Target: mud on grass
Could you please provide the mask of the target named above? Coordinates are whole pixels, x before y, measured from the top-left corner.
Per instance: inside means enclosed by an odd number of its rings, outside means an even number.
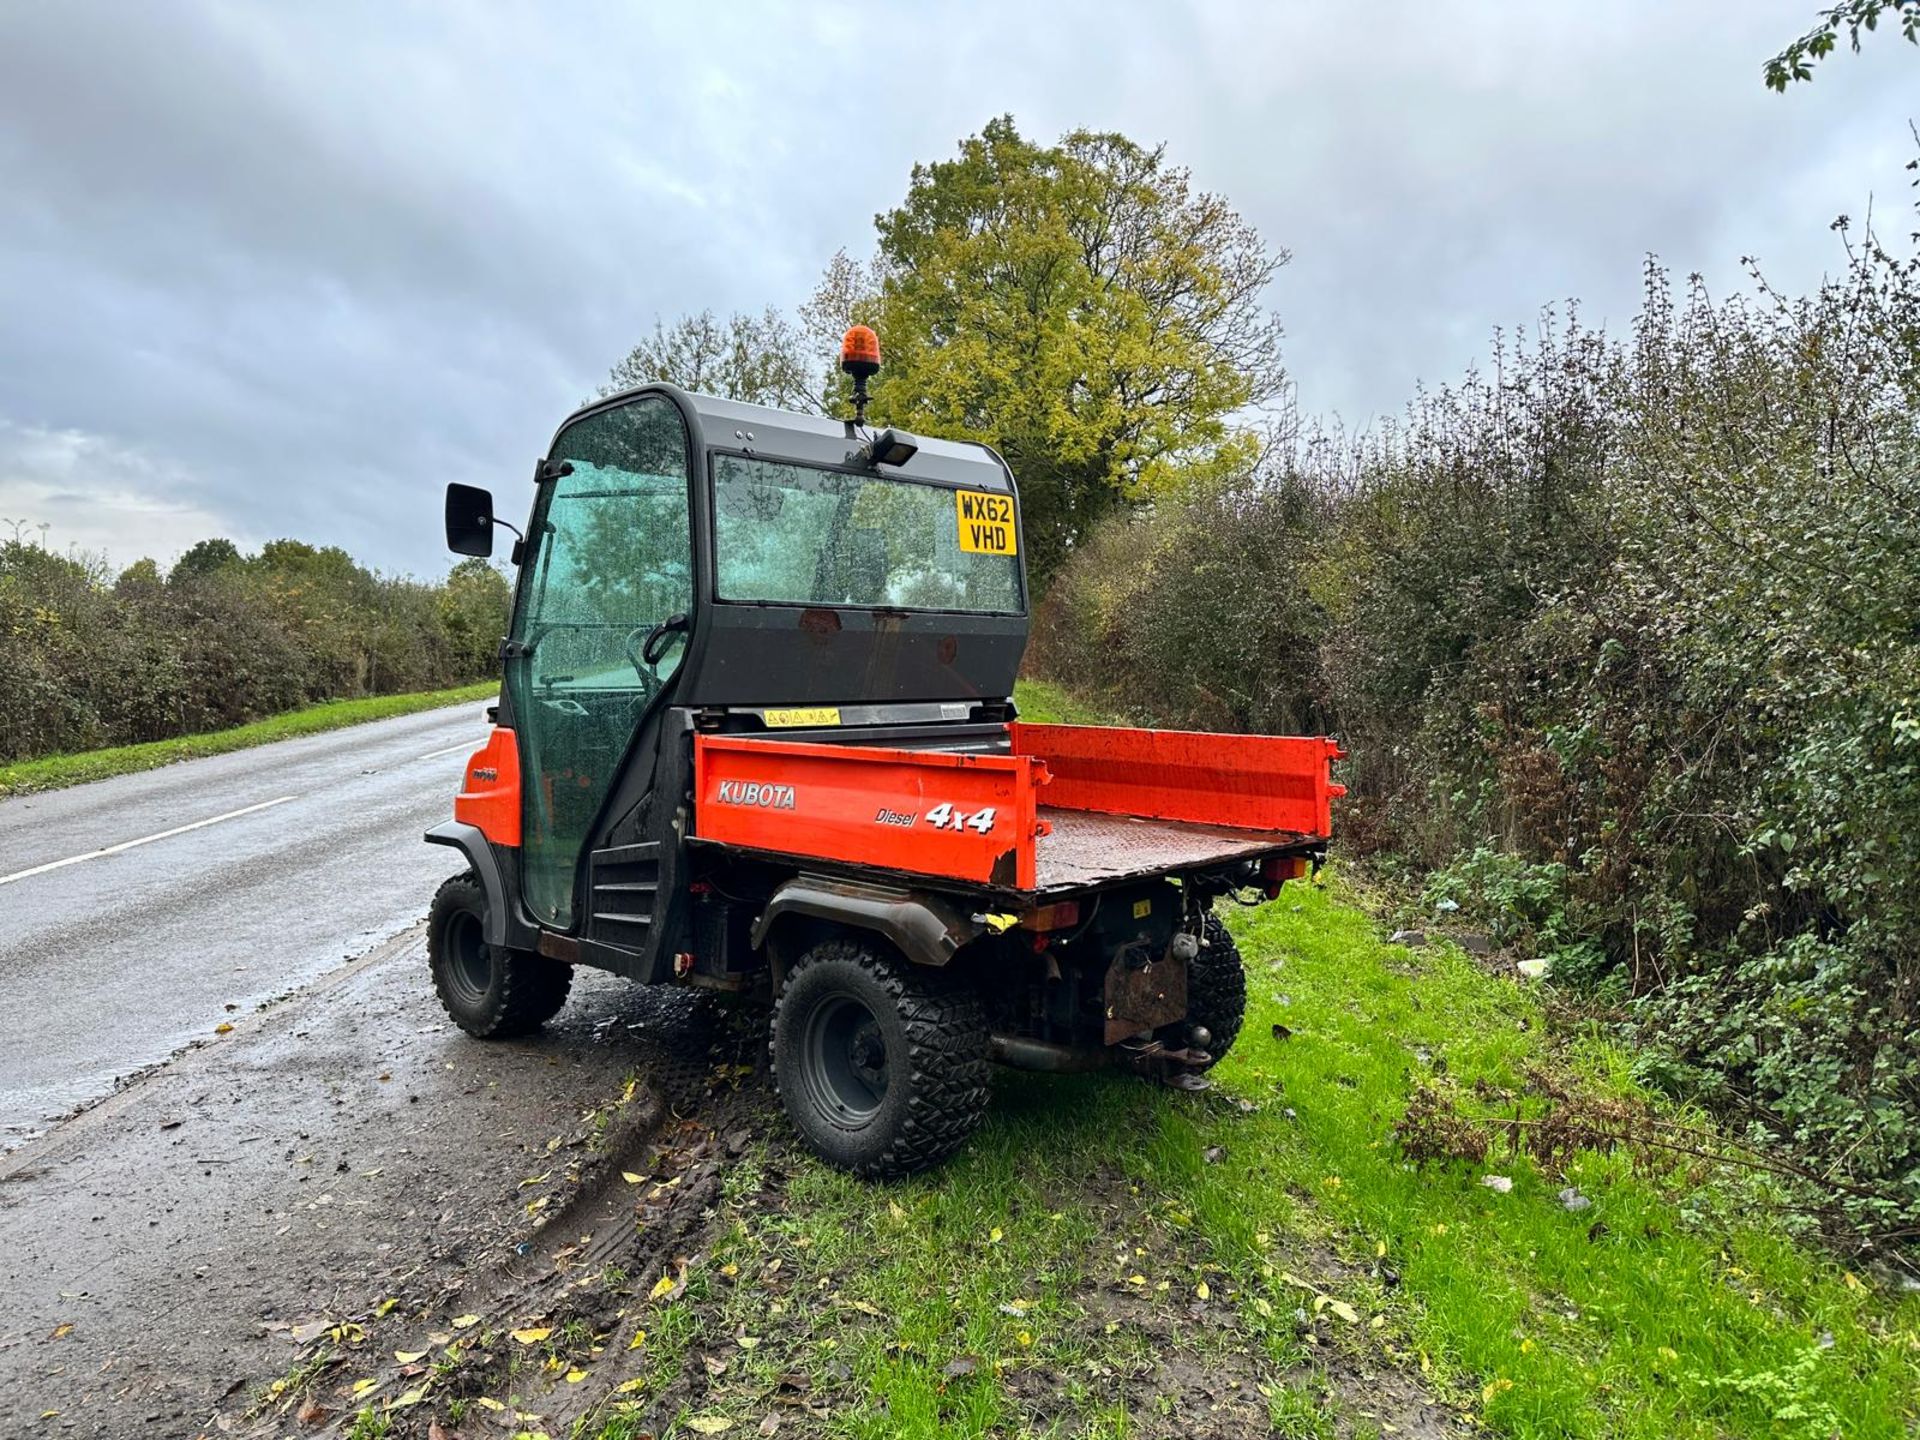
[[[527,1434],[624,1440],[667,1434],[1260,1436],[1440,1435],[1450,1428],[1405,1357],[1316,1298],[1350,1282],[1330,1253],[1284,1248],[1245,1274],[1223,1262],[1193,1218],[1167,1197],[1154,1155],[1166,1106],[1231,1136],[1247,1114],[1225,1095],[1184,1096],[1126,1077],[999,1077],[993,1116],[975,1146],[935,1174],[888,1187],[861,1183],[819,1164],[790,1135],[766,1083],[763,1018],[750,1016],[679,1036],[679,1054],[648,1070],[659,1092],[638,1081],[550,1142],[548,1171],[502,1180],[498,1239],[484,1251],[444,1258],[355,1317],[332,1317],[281,1377],[251,1393],[238,1432],[409,1436]]]
[[[1414,953],[1384,944],[1369,917],[1318,892],[1289,890],[1278,903],[1233,919],[1249,963],[1250,1022],[1208,1094],[1176,1094],[1124,1076],[998,1076],[987,1123],[960,1156],[931,1174],[888,1186],[853,1181],[800,1151],[778,1114],[764,1075],[764,1018],[744,1016],[683,1064],[690,1083],[647,1119],[641,1086],[604,1124],[590,1116],[554,1152],[580,1166],[500,1196],[515,1225],[493,1253],[460,1257],[465,1284],[417,1282],[388,1313],[357,1317],[336,1364],[307,1387],[341,1430],[366,1406],[365,1436],[534,1434],[618,1440],[667,1435],[1436,1436],[1472,1427],[1512,1436],[1902,1435],[1917,1413],[1920,1302],[1883,1294],[1781,1231],[1748,1193],[1694,1173],[1644,1174],[1620,1155],[1496,1156],[1498,1187],[1486,1167],[1415,1165],[1393,1140],[1410,1096],[1435,1075],[1516,1092],[1541,1065],[1561,1065],[1598,1090],[1625,1091],[1621,1057],[1549,1031],[1536,996],[1444,947]],[[260,1418],[279,1434],[299,1429],[292,1395]]]

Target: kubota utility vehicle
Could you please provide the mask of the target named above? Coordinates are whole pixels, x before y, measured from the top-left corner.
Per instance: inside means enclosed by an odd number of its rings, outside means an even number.
[[[837,422],[645,385],[584,407],[564,422],[537,470],[529,529],[512,547],[518,576],[495,730],[469,763],[453,819],[426,838],[462,850],[471,865],[434,897],[428,938],[434,983],[452,1019],[476,1037],[524,1034],[558,1012],[577,964],[640,980],[770,995],[776,1088],[795,1127],[828,1160],[864,1175],[902,1174],[937,1162],[960,1145],[984,1112],[990,1061],[1051,1071],[1119,1064],[1189,1085],[1233,1044],[1245,1006],[1241,959],[1211,908],[1221,895],[1275,891],[1325,853],[1333,741],[1023,723],[1011,698],[1029,627],[1017,494],[1010,468],[988,447],[866,427],[865,383],[880,358],[872,332],[856,326],[842,358],[855,383],[856,420]],[[495,517],[488,492],[456,484],[447,491],[448,542],[459,554],[490,555]]]

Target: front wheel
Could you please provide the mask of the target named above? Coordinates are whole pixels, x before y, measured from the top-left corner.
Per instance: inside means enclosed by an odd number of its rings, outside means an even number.
[[[986,1026],[980,997],[972,987],[938,971],[913,966],[863,939],[837,938],[820,942],[802,956],[783,987],[773,1019],[771,1044],[777,1090],[789,1118],[814,1150],[831,1163],[865,1177],[889,1177],[914,1173],[944,1160],[962,1145],[981,1119],[990,1093]]]
[[[572,976],[569,966],[534,953],[489,945],[484,941],[485,891],[472,871],[447,879],[435,895],[428,920],[428,957],[435,988],[447,1013],[463,1031],[480,1038],[501,1038],[530,1034],[558,1012],[567,998]]]

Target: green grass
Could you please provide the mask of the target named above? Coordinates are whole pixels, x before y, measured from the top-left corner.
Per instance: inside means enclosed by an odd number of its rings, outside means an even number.
[[[1020,718],[1035,723],[1100,725],[1115,723],[1112,717],[1090,706],[1052,682],[1035,679],[1022,679],[1016,683],[1015,698]]]
[[[488,682],[454,689],[323,703],[231,729],[140,744],[52,756],[0,766],[0,796],[54,789],[112,776],[156,768],[181,760],[216,754],[457,703],[489,698],[498,692],[498,682]]]
[[[1368,914],[1316,888],[1290,885],[1277,902],[1229,917],[1246,953],[1252,1001],[1247,1025],[1210,1095],[1183,1095],[1122,1076],[1057,1077],[999,1074],[988,1123],[954,1162],[905,1184],[869,1185],[797,1156],[783,1187],[761,1186],[762,1154],[730,1179],[719,1244],[684,1302],[693,1314],[662,1348],[660,1379],[692,1352],[753,1338],[699,1404],[662,1418],[662,1436],[722,1418],[750,1430],[782,1376],[806,1375],[826,1414],[798,1429],[844,1436],[1143,1435],[1208,1429],[1162,1368],[1167,1355],[1189,1356],[1215,1388],[1259,1403],[1274,1434],[1401,1434],[1427,1399],[1498,1435],[1540,1437],[1904,1436],[1920,1414],[1920,1298],[1891,1296],[1791,1238],[1748,1183],[1703,1174],[1645,1173],[1620,1157],[1585,1154],[1554,1175],[1507,1155],[1488,1166],[1414,1167],[1398,1151],[1392,1132],[1417,1081],[1442,1070],[1469,1096],[1477,1083],[1519,1091],[1538,1065],[1605,1095],[1626,1094],[1623,1058],[1590,1040],[1554,1038],[1536,995],[1446,946],[1417,952],[1386,945]],[[1570,1213],[1555,1196],[1571,1183],[1593,1204]],[[1490,1169],[1514,1181],[1505,1195],[1479,1183]],[[633,1434],[631,1418],[612,1421],[604,1435]]]

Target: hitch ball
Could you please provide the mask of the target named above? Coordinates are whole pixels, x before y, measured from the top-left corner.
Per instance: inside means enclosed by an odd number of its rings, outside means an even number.
[[[1209,1029],[1201,1025],[1195,1025],[1190,1028],[1189,1035],[1189,1042],[1194,1048],[1205,1050],[1211,1046],[1213,1038]]]
[[[1197,937],[1189,933],[1183,932],[1174,935],[1168,951],[1170,958],[1183,962],[1192,960],[1198,953],[1200,947]]]

